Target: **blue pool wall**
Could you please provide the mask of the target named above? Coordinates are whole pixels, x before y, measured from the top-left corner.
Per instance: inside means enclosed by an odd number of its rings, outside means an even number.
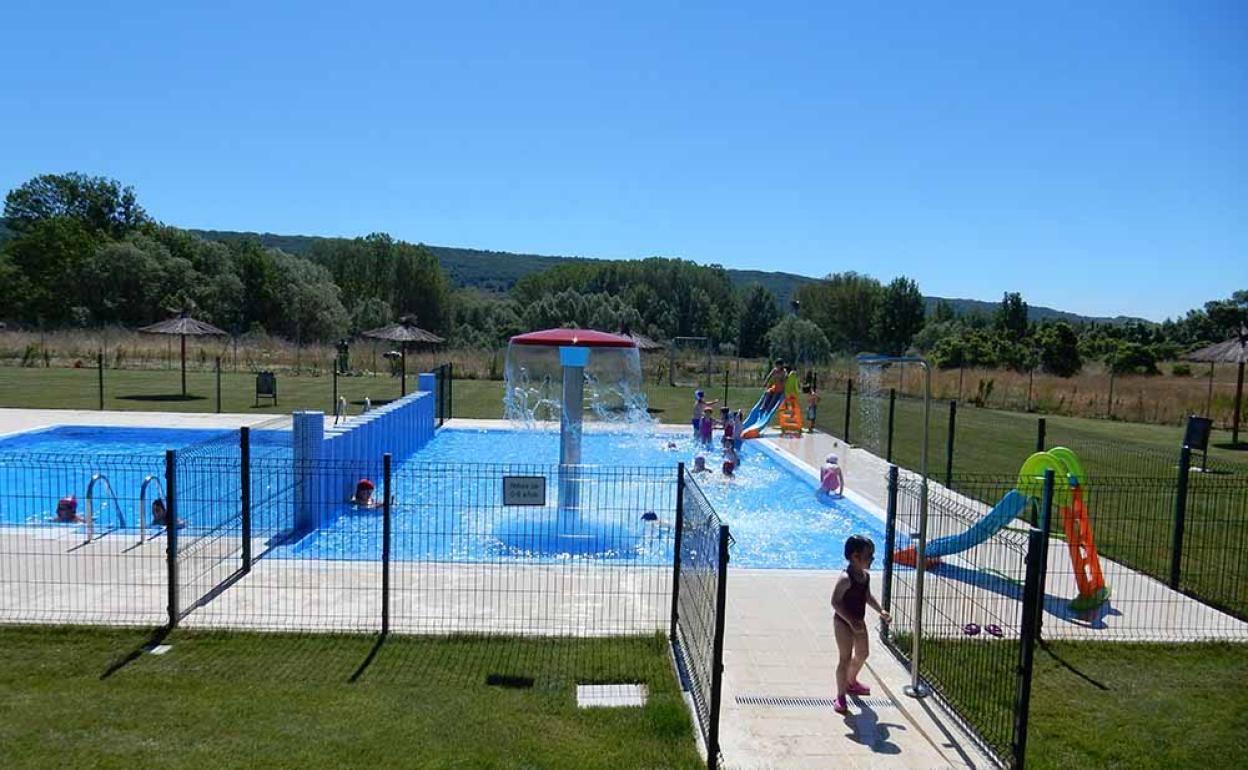
[[[323,411],[300,411],[293,414],[293,444],[294,466],[297,477],[295,488],[295,527],[302,531],[330,525],[352,493],[361,475],[380,476],[383,454],[389,453],[396,465],[425,446],[435,433],[435,396],[438,378],[432,373],[421,373],[418,378],[417,390],[399,399],[327,429]],[[382,486],[380,478],[373,478],[380,496]]]

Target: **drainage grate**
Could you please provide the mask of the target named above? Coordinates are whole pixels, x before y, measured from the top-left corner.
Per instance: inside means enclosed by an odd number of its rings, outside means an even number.
[[[736,696],[735,700],[738,705],[765,706],[800,708],[832,708],[835,698],[822,697],[747,695]],[[870,696],[866,697],[851,697],[848,703],[868,706],[876,709],[897,707],[895,703],[887,697]]]

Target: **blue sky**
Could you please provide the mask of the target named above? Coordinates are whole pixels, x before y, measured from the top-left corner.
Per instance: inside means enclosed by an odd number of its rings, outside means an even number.
[[[1032,303],[1091,314],[1126,314],[1161,319],[1248,285],[1248,2],[694,4],[690,3],[274,3],[57,3],[7,2],[0,51],[0,188],[6,190],[39,173],[79,170],[132,183],[150,214],[173,225],[297,234],[362,235],[375,230],[434,244],[597,257],[679,256],[703,263],[820,275],[841,270],[916,277],[925,293],[993,300],[1014,289]]]

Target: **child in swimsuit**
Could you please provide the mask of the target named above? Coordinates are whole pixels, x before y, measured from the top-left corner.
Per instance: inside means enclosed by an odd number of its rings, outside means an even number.
[[[695,437],[699,436],[702,416],[707,409],[718,403],[718,400],[705,401],[704,391],[699,389],[695,393],[695,402],[691,421]]]
[[[698,439],[704,446],[709,447],[711,444],[715,422],[712,416],[712,408],[708,406],[703,409],[703,414],[698,427]]]
[[[869,635],[865,620],[865,607],[871,606],[887,624],[891,619],[890,614],[883,610],[870,591],[868,570],[874,558],[874,544],[868,537],[853,535],[846,540],[844,552],[848,565],[834,587],[831,602],[834,613],[834,631],[839,653],[836,675],[837,693],[833,708],[839,713],[847,713],[846,694],[865,696],[870,694],[870,689],[858,681],[858,676],[869,653]]]

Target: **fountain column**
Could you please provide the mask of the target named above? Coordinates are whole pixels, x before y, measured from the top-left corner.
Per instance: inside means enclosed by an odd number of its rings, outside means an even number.
[[[561,510],[579,509],[579,481],[574,467],[581,465],[582,457],[583,408],[584,394],[584,370],[588,362],[590,349],[584,347],[562,346],[559,350],[563,376],[562,402],[561,409],[559,505]]]

